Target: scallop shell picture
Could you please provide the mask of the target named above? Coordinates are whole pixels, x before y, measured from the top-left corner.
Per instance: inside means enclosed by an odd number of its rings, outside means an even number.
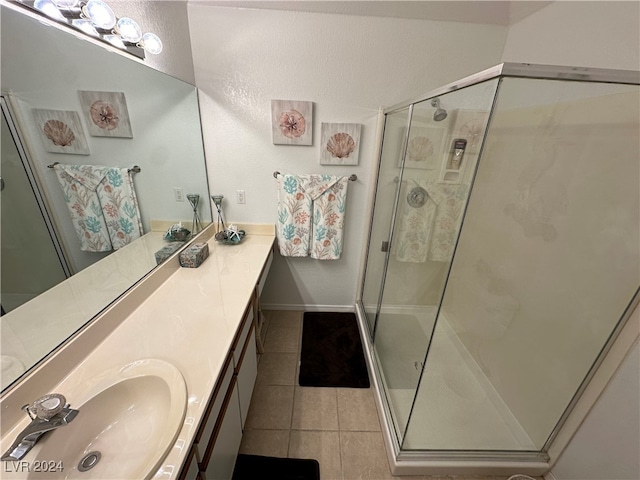
[[[434,150],[433,143],[427,137],[423,136],[418,136],[411,139],[408,144],[407,151],[407,155],[409,160],[416,162],[425,162],[434,154]]]
[[[410,168],[416,168],[430,170],[437,168],[442,158],[440,155],[444,133],[444,129],[440,127],[423,126],[418,124],[410,126],[409,139],[407,143],[404,166]],[[400,155],[398,167],[402,167],[402,157]]]
[[[279,120],[279,127],[281,132],[285,137],[292,138],[299,138],[306,132],[306,121],[303,115],[296,110],[292,109],[280,113]]]
[[[43,131],[46,137],[52,141],[54,145],[66,147],[72,144],[75,139],[75,135],[69,126],[60,120],[48,120],[43,126]]]
[[[321,134],[322,144],[322,148],[320,160],[320,165],[357,165],[358,161],[360,144],[361,124],[329,123],[322,123]]]
[[[271,100],[272,137],[273,143],[277,145],[312,145],[313,123],[313,103],[306,101]]]
[[[352,136],[347,133],[342,132],[334,135],[330,138],[326,145],[326,149],[330,152],[332,156],[340,159],[349,157],[349,156],[355,149],[355,142],[352,137]]]
[[[111,104],[102,100],[98,100],[91,105],[90,112],[91,119],[95,125],[104,130],[113,130],[118,127],[119,119],[117,109]]]
[[[126,99],[124,93],[120,92],[78,91],[80,100],[90,135],[104,137],[133,138],[131,123],[127,107]]]
[[[34,120],[38,130],[41,133],[42,145],[47,152],[58,153],[86,155],[90,154],[89,149],[83,129],[78,113],[74,111],[68,111],[41,109],[33,109],[32,111]]]

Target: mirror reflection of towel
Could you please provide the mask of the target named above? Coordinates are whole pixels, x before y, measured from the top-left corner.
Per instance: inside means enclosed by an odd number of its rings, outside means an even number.
[[[445,262],[451,260],[460,225],[469,187],[465,184],[450,184],[440,183],[435,180],[412,180],[411,183],[403,183],[400,193],[399,205],[397,214],[398,218],[393,238],[392,252],[397,260],[402,262],[421,263],[428,260]],[[428,198],[425,204],[419,207],[411,206],[407,200],[408,195],[415,182],[428,192]]]
[[[135,193],[131,171],[126,168],[84,165],[71,165],[55,164],[54,169],[64,194],[64,198],[70,213],[72,221],[80,242],[82,251],[101,252],[119,249],[140,237],[143,233],[138,203]]]

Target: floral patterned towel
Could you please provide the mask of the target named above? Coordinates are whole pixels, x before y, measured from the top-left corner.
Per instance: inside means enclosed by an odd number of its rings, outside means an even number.
[[[343,232],[345,215],[348,178],[328,175],[283,175],[278,178],[278,216],[277,235],[280,252],[283,256],[302,257],[310,255],[313,259],[335,260],[340,258],[343,247]]]
[[[68,207],[74,227],[80,240],[81,250],[92,252],[102,252],[121,248],[143,234],[138,203],[134,189],[132,176],[128,169],[85,165],[68,165],[56,164],[54,168]]]
[[[428,192],[428,200],[422,207],[411,207],[407,200],[407,192],[412,186],[407,184],[401,191],[399,213],[399,224],[393,239],[393,250],[396,260],[403,262],[421,263],[427,260],[447,262],[451,260],[463,213],[469,188],[468,184],[445,184],[432,180],[415,182]]]

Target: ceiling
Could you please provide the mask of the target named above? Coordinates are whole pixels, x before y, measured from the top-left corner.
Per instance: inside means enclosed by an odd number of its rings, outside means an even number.
[[[326,1],[304,0],[291,1],[261,0],[246,1],[242,0],[187,0],[191,4],[233,7],[297,11],[351,15],[357,15],[460,22],[485,24],[509,26],[532,14],[548,5],[552,1],[528,1],[524,0],[508,1],[488,1],[482,0],[460,1],[456,0],[440,1],[405,1],[399,0],[377,1],[364,0],[340,1]]]

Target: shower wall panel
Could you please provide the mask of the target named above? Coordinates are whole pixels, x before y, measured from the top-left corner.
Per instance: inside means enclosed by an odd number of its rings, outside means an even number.
[[[633,86],[506,78],[501,85],[442,308],[456,334],[538,449],[544,444],[640,284],[640,240],[639,87]]]

